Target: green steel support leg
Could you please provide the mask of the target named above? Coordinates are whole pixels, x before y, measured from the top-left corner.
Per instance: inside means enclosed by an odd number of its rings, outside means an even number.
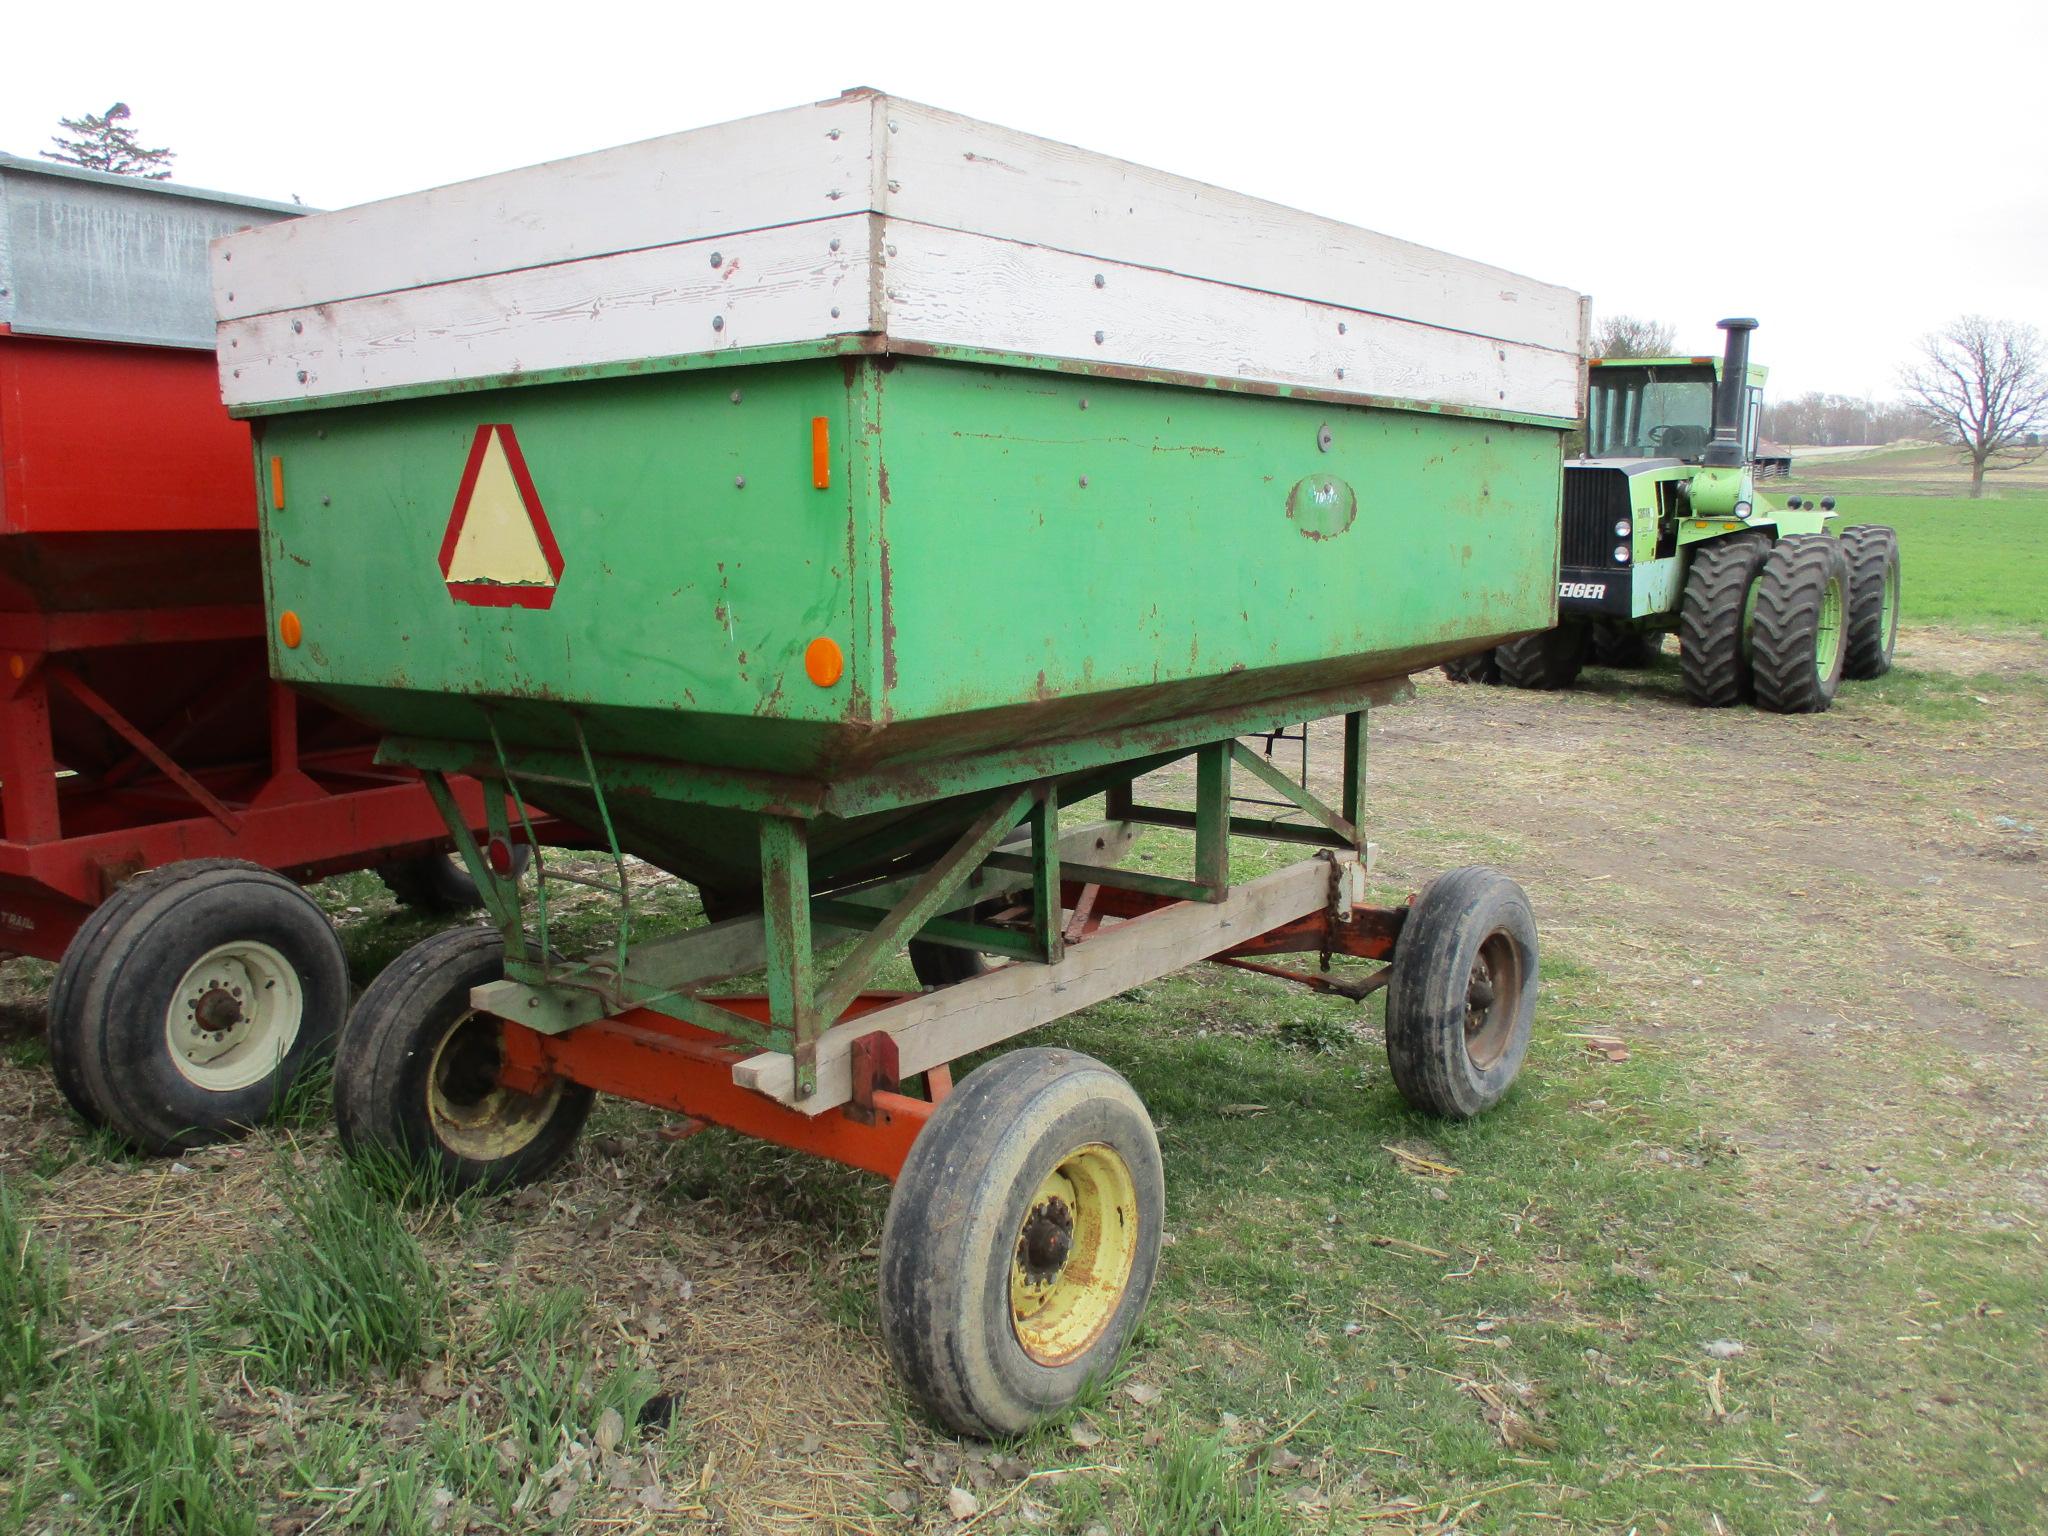
[[[1359,710],[1344,715],[1344,742],[1342,816],[1356,831],[1356,846],[1362,855],[1366,842],[1363,817],[1367,800],[1368,732],[1368,710]]]
[[[421,775],[430,795],[449,830],[457,852],[471,876],[495,926],[505,933],[509,954],[515,956],[523,942],[519,896],[516,883],[502,881],[492,872],[465,819],[444,774],[429,770]],[[505,820],[504,784],[487,779],[483,784],[487,821],[494,835],[501,835]]]
[[[1196,752],[1195,880],[1208,890],[1208,901],[1222,901],[1229,886],[1229,838],[1232,750],[1235,741],[1228,740],[1199,747]]]
[[[1032,837],[1033,929],[1039,956],[1046,964],[1056,964],[1064,957],[1063,914],[1061,899],[1061,871],[1058,841],[1058,788],[1049,782],[1037,793],[1027,818]]]
[[[793,1053],[800,1093],[815,1088],[815,1045],[822,1028],[814,997],[807,823],[797,819],[771,816],[761,818],[760,837],[765,957],[771,1025],[791,1031],[795,1042]]]
[[[1232,742],[1232,755],[1255,777],[1299,807],[1338,836],[1340,846],[1350,846],[1360,838],[1355,825],[1340,817],[1313,794],[1239,742]]]

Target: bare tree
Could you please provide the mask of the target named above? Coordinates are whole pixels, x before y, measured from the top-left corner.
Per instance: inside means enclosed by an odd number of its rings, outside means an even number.
[[[134,129],[126,125],[132,111],[125,102],[116,101],[102,114],[87,113],[77,119],[60,118],[60,125],[70,136],[52,136],[53,149],[40,152],[46,158],[88,169],[155,180],[169,179],[174,152],[167,148],[142,146]]]
[[[1675,344],[1675,328],[1667,324],[1621,315],[1601,319],[1593,338],[1593,355],[1597,357],[1669,357]]]
[[[2048,428],[2048,363],[2041,336],[2032,326],[1971,315],[1922,340],[1923,361],[1904,370],[1900,378],[1909,401],[1924,414],[1942,440],[1954,445],[1971,464],[1971,497],[1981,497],[1986,470],[2005,469],[2032,462],[2048,451],[2038,440]]]

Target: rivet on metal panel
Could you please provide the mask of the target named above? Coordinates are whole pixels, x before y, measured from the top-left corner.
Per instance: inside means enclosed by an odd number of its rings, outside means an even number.
[[[1086,488],[1090,482],[1085,474],[1079,477],[1079,484],[1081,488]]]
[[[898,130],[898,123],[894,120],[890,120],[888,124],[888,131],[895,134]]]
[[[892,179],[887,184],[887,190],[893,193],[900,191],[900,182]]]
[[[710,255],[709,259],[710,265],[714,268],[722,267],[723,261],[722,254],[717,251],[713,251]]]
[[[746,482],[745,475],[739,475],[735,477],[734,483],[736,488],[744,489]]]
[[[1348,329],[1347,323],[1340,321],[1337,326],[1338,333],[1341,335],[1347,333]]]
[[[1087,397],[1081,397],[1078,403],[1080,409],[1086,411],[1089,407],[1089,401]]]
[[[297,371],[296,377],[299,383],[303,384],[308,381],[309,375],[307,370],[301,369]]]
[[[1094,277],[1093,281],[1096,288],[1101,289],[1106,286],[1106,279],[1105,275],[1101,273],[1097,273]]]
[[[304,329],[302,320],[298,319],[294,319],[292,323],[292,331],[296,334],[302,334]]]
[[[323,494],[320,499],[322,507],[327,507],[331,506],[331,496]]]
[[[1094,342],[1099,345],[1105,342],[1105,332],[1101,330],[1097,330],[1094,334]]]
[[[828,130],[828,138],[837,141],[841,136],[841,130],[837,128]]]
[[[712,328],[716,331],[723,331],[725,322],[723,315],[714,315],[712,319]]]
[[[839,238],[835,237],[829,243],[829,251],[836,252],[841,249],[842,242]]]
[[[1498,353],[1499,360],[1504,362],[1506,359],[1506,355],[1504,350],[1500,350]]]
[[[736,389],[731,392],[730,397],[730,402],[736,405],[742,402],[742,391]]]
[[[893,244],[887,244],[885,247],[886,255],[892,258],[897,255],[897,247]]]
[[[840,318],[841,312],[840,306],[831,306],[830,313],[830,317],[834,319]]]
[[[1316,439],[1319,450],[1326,453],[1331,449],[1334,439],[1332,430],[1328,424],[1324,424],[1319,427]]]
[[[1340,367],[1335,370],[1337,378],[1341,380],[1345,377],[1345,369]]]

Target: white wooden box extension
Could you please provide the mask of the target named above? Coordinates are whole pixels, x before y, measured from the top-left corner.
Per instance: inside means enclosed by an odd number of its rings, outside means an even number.
[[[227,236],[211,250],[223,394],[230,407],[255,409],[476,381],[517,382],[573,369],[797,346],[878,351],[1005,354],[1072,369],[1135,369],[1166,378],[1559,418],[1577,417],[1585,330],[1584,303],[1574,291],[1218,188],[878,93],[857,90],[839,98]]]

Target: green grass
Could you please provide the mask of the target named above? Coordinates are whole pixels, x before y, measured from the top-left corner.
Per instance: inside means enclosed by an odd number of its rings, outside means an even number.
[[[280,1176],[284,1211],[276,1231],[241,1262],[236,1283],[222,1307],[222,1324],[240,1340],[231,1349],[254,1379],[289,1387],[329,1384],[376,1371],[393,1376],[423,1357],[434,1344],[448,1309],[445,1283],[429,1264],[391,1201],[347,1164],[336,1163],[311,1176],[284,1169]]]
[[[70,1398],[55,1452],[62,1492],[92,1514],[98,1529],[121,1536],[255,1536],[257,1515],[235,1473],[224,1437],[209,1424],[196,1368],[189,1358],[147,1360],[118,1351],[102,1359]]]
[[[44,1253],[26,1219],[20,1197],[12,1184],[0,1177],[0,1403],[40,1383],[51,1371],[50,1357],[65,1298],[64,1276],[58,1264]]]
[[[2016,495],[1997,500],[1970,501],[1966,498],[1844,495],[1840,508],[1847,523],[1887,523],[1899,531],[1902,567],[1902,618],[1908,623],[1935,623],[1964,626],[2019,627],[2048,632],[2048,494]]]

